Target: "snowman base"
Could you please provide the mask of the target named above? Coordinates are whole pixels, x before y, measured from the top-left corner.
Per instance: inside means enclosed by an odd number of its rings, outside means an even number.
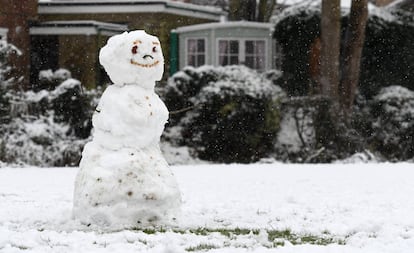
[[[178,213],[181,202],[180,193],[174,177],[161,153],[158,145],[154,144],[142,149],[123,148],[115,151],[104,149],[94,142],[90,142],[85,146],[79,172],[76,179],[73,214],[75,218],[80,220],[84,224],[94,224],[107,227],[141,227],[165,225],[172,225]]]

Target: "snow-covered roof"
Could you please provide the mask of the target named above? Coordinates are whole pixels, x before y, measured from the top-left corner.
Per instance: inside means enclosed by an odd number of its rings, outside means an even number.
[[[178,33],[182,33],[194,31],[205,30],[219,29],[228,28],[238,28],[242,27],[247,28],[252,28],[267,29],[272,30],[274,27],[274,25],[270,23],[251,22],[249,21],[234,21],[230,22],[217,22],[200,24],[187,26],[180,27],[174,30],[174,32]]]
[[[289,6],[302,4],[306,4],[310,5],[315,4],[319,4],[320,2],[320,0],[280,0],[276,3],[279,4]],[[342,8],[350,8],[351,4],[351,0],[341,0],[340,3]]]
[[[30,35],[64,35],[87,34],[85,35],[101,34],[110,36],[124,31],[128,30],[128,26],[124,25],[102,22],[91,20],[79,20],[72,21],[52,21],[44,22],[33,25],[30,29]]]
[[[225,16],[227,14],[221,8],[210,6],[205,6],[165,0],[39,0],[38,10],[39,14],[78,14],[115,13],[169,13],[179,15],[188,16],[213,20],[220,20],[221,16]]]
[[[386,6],[390,9],[397,9],[410,10],[414,10],[414,0],[397,0]]]

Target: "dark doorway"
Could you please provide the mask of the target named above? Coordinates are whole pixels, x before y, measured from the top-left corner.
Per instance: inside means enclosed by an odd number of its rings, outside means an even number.
[[[40,87],[38,75],[39,76],[39,71],[44,70],[51,69],[54,71],[58,68],[59,62],[59,41],[58,36],[46,36],[31,36],[31,61],[30,80],[31,88],[36,91],[47,87]]]

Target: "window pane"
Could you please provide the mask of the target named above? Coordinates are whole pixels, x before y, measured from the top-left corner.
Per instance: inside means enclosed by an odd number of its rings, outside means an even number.
[[[228,57],[223,55],[220,55],[219,58],[219,65],[223,66],[228,65]]]
[[[197,41],[197,48],[198,52],[205,52],[205,43],[204,39],[200,39],[198,40]]]
[[[245,61],[245,65],[250,68],[255,69],[254,62],[254,57],[252,56],[246,56]]]
[[[197,56],[197,66],[201,66],[205,64],[205,55],[203,54],[201,54]]]
[[[246,41],[245,43],[246,49],[246,53],[249,54],[254,54],[254,45],[253,41]]]
[[[220,40],[219,43],[219,54],[222,55],[227,53],[228,51],[228,41]]]
[[[235,40],[231,41],[230,42],[230,53],[233,54],[238,54],[239,50],[239,45],[238,41],[233,41]]]
[[[265,68],[265,57],[264,55],[260,55],[256,57],[256,69],[259,70],[264,70]]]
[[[196,53],[197,45],[197,44],[196,40],[192,39],[189,39],[188,42],[187,51],[189,54],[193,54]]]
[[[255,50],[258,55],[264,55],[265,53],[265,42],[263,41],[256,41],[256,50]]]
[[[196,60],[195,55],[188,55],[187,60],[188,58],[188,65],[193,66],[195,66],[195,62],[196,64],[195,60],[195,58]]]
[[[231,56],[230,59],[230,65],[235,65],[239,64],[238,57],[239,56]]]

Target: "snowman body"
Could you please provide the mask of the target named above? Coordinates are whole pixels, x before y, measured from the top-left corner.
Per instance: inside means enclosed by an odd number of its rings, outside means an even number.
[[[100,61],[114,83],[105,90],[93,116],[92,121],[94,129],[92,141],[85,145],[75,183],[73,216],[85,224],[93,224],[116,227],[127,227],[169,224],[178,214],[181,202],[180,192],[174,177],[159,148],[159,140],[168,119],[168,111],[165,105],[154,91],[155,81],[160,80],[162,76],[164,63],[161,48],[157,38],[147,34],[143,31],[135,31],[115,36],[109,39],[107,45],[100,51]]]

